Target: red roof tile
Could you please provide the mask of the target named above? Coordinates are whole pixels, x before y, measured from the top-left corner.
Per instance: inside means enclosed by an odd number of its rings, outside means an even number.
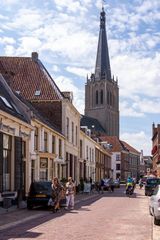
[[[140,154],[141,153],[134,148],[124,141],[121,141],[125,147],[126,148],[131,152],[136,154]]]
[[[45,68],[39,59],[32,59],[32,57],[0,57],[0,71],[7,81],[9,85],[13,91],[19,91],[22,96],[26,99],[32,101],[36,101],[40,100],[43,101],[62,100],[64,96],[63,95],[57,86],[54,81]],[[40,91],[39,94],[35,95],[36,91]]]
[[[107,142],[112,145],[111,151],[114,152],[121,152],[123,149],[122,145],[120,141],[117,136],[106,136],[108,135],[99,137],[102,142]]]

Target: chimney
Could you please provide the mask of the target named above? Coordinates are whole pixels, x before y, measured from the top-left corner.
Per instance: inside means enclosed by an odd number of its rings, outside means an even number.
[[[33,61],[37,61],[38,59],[38,53],[36,52],[32,52],[32,55],[31,56]]]

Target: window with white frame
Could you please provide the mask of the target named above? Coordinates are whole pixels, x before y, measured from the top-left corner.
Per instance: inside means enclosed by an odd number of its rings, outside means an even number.
[[[120,155],[121,154],[116,154],[116,161],[120,161],[121,160]]]

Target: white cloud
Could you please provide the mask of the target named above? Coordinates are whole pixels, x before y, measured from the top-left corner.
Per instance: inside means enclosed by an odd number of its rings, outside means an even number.
[[[160,114],[160,98],[156,99],[158,98],[149,99],[147,98],[143,98],[137,97],[136,101],[133,103],[133,107],[138,110],[144,112],[142,113],[147,113]]]
[[[144,155],[151,155],[151,144],[152,146],[151,137],[147,135],[146,135],[144,131],[139,131],[141,132],[129,133],[125,132],[121,134],[120,139],[126,142],[133,147],[138,151],[144,150],[143,151]]]
[[[72,91],[73,93],[73,103],[79,112],[83,114],[84,108],[84,90],[80,89],[77,87],[75,85],[72,80],[63,76],[58,76],[60,77],[54,78],[54,79],[57,85],[61,91]]]
[[[124,116],[129,117],[144,117],[143,108],[142,110],[140,109],[139,111],[139,108],[135,108],[138,106],[135,106],[131,104],[131,106],[127,101],[124,101],[120,102],[120,115],[124,117]]]
[[[82,12],[86,12],[87,10],[84,6],[83,8],[84,4],[84,0],[82,4],[81,3],[80,1],[70,0],[64,0],[58,1],[60,0],[54,0],[55,3],[58,10],[63,11],[64,7],[66,11],[75,13],[79,11],[79,13]],[[91,2],[89,1],[87,1],[87,4]]]
[[[15,48],[11,45],[6,45],[4,49],[5,54],[8,56],[14,56],[15,54]]]
[[[160,59],[160,54],[156,54],[156,56],[154,57],[150,57],[146,58],[142,56],[126,55],[121,55],[117,56],[112,59],[112,66],[115,72],[118,73],[120,89],[120,96],[122,97],[126,97],[131,98],[134,94],[144,95],[152,97],[159,97],[160,87],[160,81],[159,83],[160,75],[159,69]]]
[[[160,4],[159,0],[155,0],[149,1],[151,0],[147,0],[143,1],[141,5],[137,7],[136,8],[137,12],[141,14],[146,14],[150,11],[154,11],[159,9],[157,8],[160,8]]]
[[[32,37],[23,37],[19,39],[20,45],[20,47],[16,49],[16,55],[30,55],[32,51],[33,52],[35,51],[39,52],[39,48],[40,49],[42,44],[40,40],[36,38]]]
[[[0,44],[12,44],[10,45],[15,44],[16,41],[14,41],[16,40],[11,37],[0,37]]]
[[[69,72],[74,74],[85,78],[87,75],[89,71],[88,69],[80,68],[76,67],[72,67],[68,66],[67,68],[66,66],[66,70]]]
[[[19,0],[1,0],[1,4],[6,5],[12,5],[17,4],[21,1]]]
[[[48,15],[45,15],[45,12],[41,13],[42,12],[38,9],[29,9],[23,8],[19,10],[14,18],[9,22],[7,24],[8,27],[13,30],[14,29],[20,29],[23,31],[19,34],[21,34],[27,30],[31,31],[38,28],[42,25],[44,24],[44,20],[48,18]]]
[[[60,70],[58,66],[57,65],[53,65],[52,70],[54,72],[59,72]]]

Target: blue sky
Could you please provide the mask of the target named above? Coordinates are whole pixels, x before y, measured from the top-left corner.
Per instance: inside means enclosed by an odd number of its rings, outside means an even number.
[[[87,74],[94,72],[99,30],[99,15],[102,5],[101,0],[20,0],[0,0],[0,51],[1,55],[10,56],[30,56],[32,51],[38,51],[40,59],[50,73],[61,90],[66,90],[73,91],[74,95],[74,104],[81,113],[83,113],[84,107],[84,88]],[[160,63],[160,0],[105,0],[107,31],[112,74],[118,76],[120,93],[120,135],[121,139],[126,141],[138,150],[144,149],[144,155],[149,155],[151,151],[152,123],[159,123],[160,109],[160,73],[159,69]]]

